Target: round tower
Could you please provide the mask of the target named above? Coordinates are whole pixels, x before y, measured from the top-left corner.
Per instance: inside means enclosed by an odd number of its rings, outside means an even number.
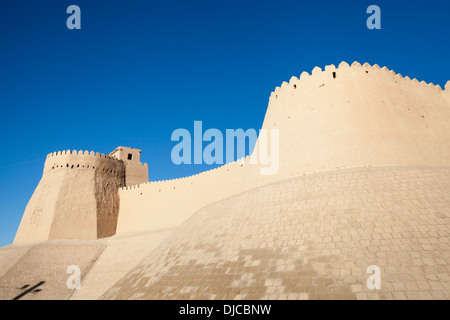
[[[444,92],[439,86],[409,78],[383,67],[355,62],[351,66],[343,61],[337,69],[334,65],[326,66],[324,70],[318,67],[314,68],[310,74],[303,72],[299,78],[293,77],[272,92],[262,129],[279,129],[280,169],[276,179],[299,176],[312,173],[337,169],[360,167],[391,166],[447,166],[450,158],[450,134],[448,123],[450,116],[448,83]]]
[[[125,186],[125,167],[123,161],[107,155],[92,152],[72,151],[68,150],[53,153],[48,155],[45,164],[42,178],[27,206],[17,233],[14,242],[21,242],[57,239],[96,239],[114,235],[116,230],[119,206],[118,188]]]

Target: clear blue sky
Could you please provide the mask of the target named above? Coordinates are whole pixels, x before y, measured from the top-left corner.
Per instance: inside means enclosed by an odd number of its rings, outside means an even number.
[[[87,150],[109,153],[118,145],[142,148],[142,160],[149,163],[150,180],[167,179],[190,175],[208,168],[204,165],[175,166],[171,161],[170,152],[175,143],[170,141],[171,132],[178,128],[192,129],[194,120],[202,120],[204,128],[261,128],[270,93],[278,85],[305,70],[309,72],[315,67],[357,61],[386,66],[402,74],[444,86],[450,78],[449,48],[450,20],[450,0],[401,1],[313,1],[217,0],[199,1],[104,0],[39,1],[5,0],[0,3],[0,107],[2,113],[0,131],[2,145],[0,161],[0,246],[11,244],[26,205],[41,177],[46,154],[55,151],[70,149]],[[67,30],[66,25],[66,9],[73,3],[81,8],[82,30]],[[380,5],[382,13],[382,30],[368,30],[366,8],[372,4]]]

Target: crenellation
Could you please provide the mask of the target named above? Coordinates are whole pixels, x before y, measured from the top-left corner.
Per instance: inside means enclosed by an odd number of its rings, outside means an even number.
[[[304,80],[310,77],[310,74],[308,72],[304,71],[305,72],[302,72],[300,76],[300,80]]]
[[[350,67],[348,63],[344,61],[343,61],[339,64],[338,69],[349,69]]]
[[[415,79],[411,80],[409,76],[403,77],[401,74],[389,69],[385,66],[381,68],[376,63],[372,66],[366,62],[362,65],[355,60],[350,67],[345,61],[342,61],[337,69],[334,65],[327,65],[323,70],[319,67],[315,67],[311,75],[305,71],[301,73],[300,78],[292,77],[291,78],[288,83],[284,81],[280,87],[276,87],[270,96],[269,103],[271,103],[273,99],[281,99],[285,96],[291,99],[296,93],[301,95],[305,94],[305,88],[316,86],[322,88],[326,86],[328,81],[332,81],[335,79],[339,79],[346,78],[347,71],[350,70],[354,81],[358,81],[358,78],[364,75],[364,79],[368,77],[373,81],[387,81],[386,76],[378,77],[376,72],[372,77],[371,69],[373,71],[381,70],[390,79],[406,80],[414,86],[419,82]],[[431,88],[436,88],[437,92],[439,89],[433,83],[429,84],[423,81],[422,85],[425,84]],[[337,76],[340,69],[341,76]],[[307,83],[305,79],[311,79],[307,81]]]
[[[316,66],[312,71],[311,75],[316,75],[322,73],[322,69],[321,68]]]

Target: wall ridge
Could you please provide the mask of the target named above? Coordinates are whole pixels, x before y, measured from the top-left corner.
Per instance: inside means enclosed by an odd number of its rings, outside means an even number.
[[[306,70],[301,73],[299,78],[292,76],[289,81],[290,82],[283,81],[281,85],[276,87],[270,94],[270,99],[276,98],[286,90],[299,87],[314,79],[325,76],[330,76],[324,79],[332,80],[338,77],[340,72],[363,70],[371,77],[370,71],[382,71],[391,74],[395,79],[402,80],[413,83],[413,84],[431,88],[439,91],[443,91],[440,85],[435,85],[431,82],[421,81],[420,82],[415,78],[411,80],[409,76],[402,77],[402,74],[398,73],[391,69],[385,66],[381,67],[377,64],[371,65],[367,62],[362,65],[358,61],[354,61],[350,66],[346,61],[342,61],[337,68],[333,64],[325,66],[323,70],[317,66],[313,68],[313,69],[310,75]],[[448,88],[450,81],[446,85]]]
[[[119,163],[123,163],[123,161],[109,155],[104,155],[106,154],[92,151],[84,151],[80,150],[80,151],[75,150],[71,151],[72,150],[65,150],[67,151],[62,151],[54,152],[47,154],[47,159],[61,156],[74,155],[80,156],[95,157],[108,160],[112,160]]]
[[[130,186],[126,186],[119,188],[122,191],[135,189],[142,185],[148,185],[153,184],[164,183],[183,182],[196,177],[203,177],[208,174],[212,174],[213,173],[222,171],[226,169],[230,169],[231,167],[239,165],[241,167],[250,164],[250,156],[248,155],[235,161],[228,163],[222,165],[218,167],[209,169],[189,176],[181,177],[165,180],[161,180],[149,181],[134,185]]]

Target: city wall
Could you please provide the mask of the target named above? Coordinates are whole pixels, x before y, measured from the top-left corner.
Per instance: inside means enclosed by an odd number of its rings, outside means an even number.
[[[438,86],[397,74],[385,67],[362,65],[356,62],[351,65],[342,62],[337,69],[333,64],[322,69],[315,67],[311,74],[304,72],[298,77],[293,77],[272,92],[262,129],[279,129],[280,143],[279,172],[271,176],[260,175],[260,165],[249,164],[248,156],[243,163],[236,162],[190,177],[166,181],[150,182],[120,189],[120,210],[117,233],[162,229],[180,225],[197,210],[212,203],[265,184],[291,177],[300,176],[323,171],[357,167],[394,166],[448,166],[450,155],[450,132],[448,124],[450,118],[449,83],[444,91]]]

